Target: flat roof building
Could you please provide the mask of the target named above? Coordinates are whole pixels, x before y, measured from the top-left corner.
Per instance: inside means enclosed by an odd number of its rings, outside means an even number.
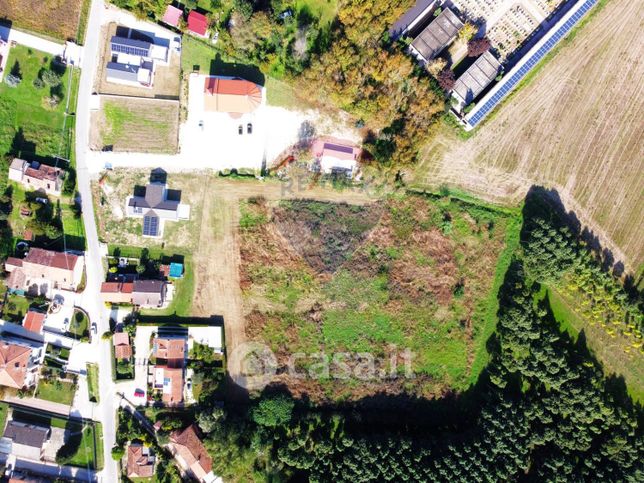
[[[453,97],[459,102],[460,109],[471,103],[496,77],[499,71],[501,64],[492,53],[488,50],[477,59],[457,80],[454,85],[452,92]]]
[[[463,26],[463,23],[450,8],[445,7],[443,11],[414,39],[410,46],[410,51],[420,60],[424,62],[428,62],[434,58],[454,40]]]

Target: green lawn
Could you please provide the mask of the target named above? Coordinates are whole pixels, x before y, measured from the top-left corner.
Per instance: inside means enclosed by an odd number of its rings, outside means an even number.
[[[17,323],[21,323],[30,305],[29,299],[16,295],[9,295],[3,309],[2,317],[3,319]]]
[[[8,410],[8,404],[4,402],[0,402],[0,431],[4,432],[4,428],[6,423]]]
[[[55,90],[61,101],[54,109],[45,105],[45,98],[53,93],[49,87],[38,89],[32,84],[42,69],[49,69],[52,59],[50,55],[19,45],[11,49],[7,63],[7,73],[17,70],[23,79],[17,87],[12,88],[4,82],[0,84],[0,117],[3,127],[0,137],[0,153],[5,153],[12,149],[25,157],[30,155],[49,156],[59,153],[66,154],[67,135],[63,135],[62,131],[67,92],[72,70],[67,69],[63,75],[61,85]],[[71,96],[75,99],[77,82],[73,82]]]
[[[78,338],[89,337],[89,320],[83,312],[76,310],[74,313],[74,318],[70,324],[69,328],[69,332],[73,337]]]
[[[100,423],[86,424],[82,431],[82,435],[77,451],[67,463],[68,465],[80,467],[84,468],[89,467],[98,470],[102,469],[104,465],[103,454],[102,428]]]
[[[184,317],[190,316],[192,306],[195,280],[194,279],[194,272],[191,264],[186,260],[184,264],[184,275],[182,279],[173,280],[175,291],[172,301],[167,308],[161,310],[149,309],[144,309],[140,312],[145,315],[176,315]]]
[[[41,377],[36,392],[36,397],[42,399],[66,405],[71,405],[73,401],[76,389],[75,385],[68,381],[52,380],[46,380]]]
[[[337,14],[337,0],[296,0],[296,7],[299,11],[306,7],[315,16],[320,18],[320,25],[327,26],[333,21]]]
[[[99,392],[99,370],[98,365],[87,363],[87,380],[89,396],[90,401],[98,403],[100,401]]]

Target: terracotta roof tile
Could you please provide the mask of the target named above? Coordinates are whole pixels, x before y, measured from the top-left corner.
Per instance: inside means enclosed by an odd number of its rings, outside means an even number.
[[[37,311],[29,310],[26,315],[23,323],[23,327],[27,330],[32,332],[39,333],[42,331],[43,324],[46,317],[46,314]]]
[[[194,424],[182,431],[176,431],[170,435],[170,439],[172,443],[185,447],[195,460],[187,462],[191,465],[196,462],[202,467],[205,473],[212,471],[212,460],[198,435],[195,425]]]

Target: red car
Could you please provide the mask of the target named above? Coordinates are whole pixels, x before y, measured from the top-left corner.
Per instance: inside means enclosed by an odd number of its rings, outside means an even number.
[[[134,394],[135,397],[143,397],[145,394],[145,392],[141,389],[135,389]]]

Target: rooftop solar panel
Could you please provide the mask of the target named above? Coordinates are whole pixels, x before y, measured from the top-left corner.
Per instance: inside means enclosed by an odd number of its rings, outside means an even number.
[[[143,222],[143,236],[158,236],[159,219],[155,216],[145,216]]]

